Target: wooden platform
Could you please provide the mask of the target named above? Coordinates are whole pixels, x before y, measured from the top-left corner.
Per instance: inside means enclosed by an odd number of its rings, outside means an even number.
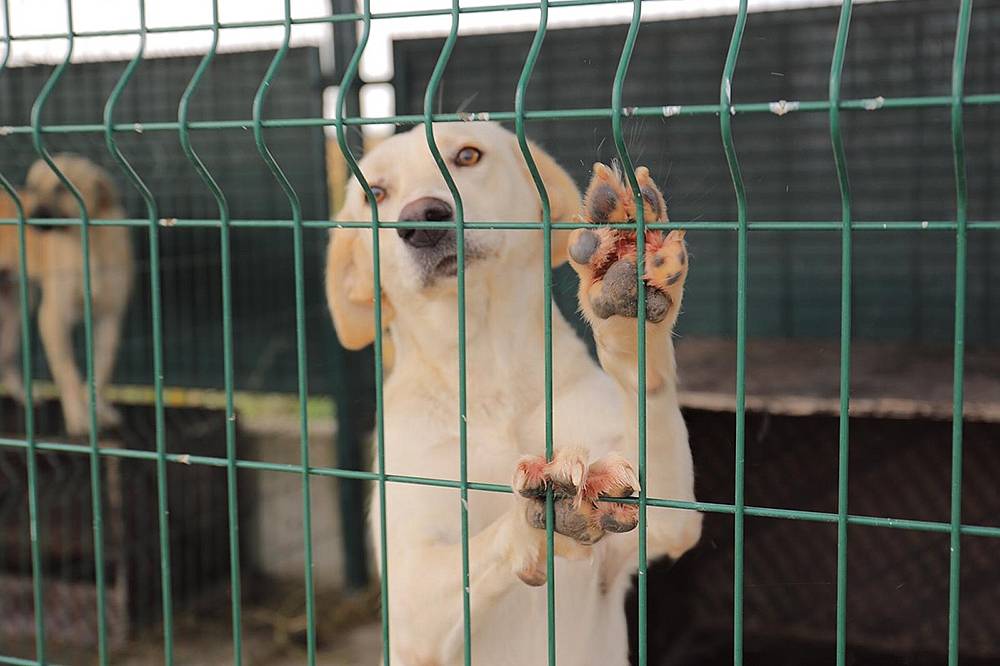
[[[854,416],[950,419],[952,414],[953,351],[948,347],[928,348],[856,341],[852,346],[850,414]],[[748,343],[746,362],[747,409],[790,415],[833,415],[839,413],[839,343],[835,340],[753,340]],[[735,388],[736,344],[731,340],[690,338],[676,340],[682,405],[686,407],[714,410],[733,410],[735,406]],[[980,350],[965,351],[965,418],[972,420],[1000,422],[1000,350]]]

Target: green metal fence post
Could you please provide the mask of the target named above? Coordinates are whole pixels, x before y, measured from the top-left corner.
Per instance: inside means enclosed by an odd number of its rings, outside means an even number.
[[[733,183],[737,206],[738,238],[737,279],[737,323],[735,465],[734,500],[734,635],[733,659],[735,666],[740,666],[743,661],[744,525],[745,505],[745,436],[746,414],[745,388],[748,261],[748,223],[746,193],[733,139],[732,124],[733,109],[732,98],[732,81],[739,54],[748,11],[747,0],[740,0],[738,11],[722,77],[718,111],[720,118],[722,141]]]
[[[22,376],[25,404],[24,410],[25,424],[26,470],[28,489],[28,512],[34,622],[35,630],[35,659],[40,664],[46,664],[46,649],[43,574],[40,547],[37,458],[34,413],[34,398],[32,361],[30,287],[27,269],[26,235],[27,223],[23,204],[14,186],[4,175],[0,173],[0,186],[13,200],[17,214],[18,262],[18,291],[21,322],[21,348]],[[12,49],[9,0],[3,0],[5,46],[3,58],[0,62],[0,74],[7,69]]]
[[[265,142],[263,126],[263,107],[268,89],[289,49],[291,36],[291,0],[284,0],[285,18],[283,40],[263,78],[253,101],[254,137],[258,151],[288,200],[292,216],[293,236],[296,345],[300,432],[300,448],[304,561],[304,580],[306,600],[307,663],[311,666],[316,662],[315,610],[315,594],[313,578],[313,552],[308,423],[308,368],[306,336],[303,233],[301,203],[292,185],[278,164]]]
[[[93,516],[97,627],[98,631],[98,661],[103,666],[107,663],[108,656],[106,622],[106,592],[103,524],[103,498],[96,403],[97,399],[94,369],[93,318],[92,307],[92,285],[90,263],[89,213],[80,192],[55,164],[45,145],[42,130],[42,116],[47,102],[69,64],[74,50],[74,30],[72,0],[66,0],[67,30],[63,36],[67,43],[67,49],[64,57],[44,85],[31,109],[32,140],[36,153],[46,163],[73,198],[80,212],[79,221],[81,236],[83,303],[88,409],[91,500]]]
[[[150,272],[150,307],[153,349],[153,371],[157,501],[160,554],[161,599],[163,618],[164,663],[169,666],[173,663],[173,623],[169,515],[164,404],[164,373],[159,243],[158,210],[154,196],[118,147],[114,129],[114,115],[118,102],[145,54],[147,25],[146,24],[145,0],[138,0],[140,22],[139,46],[135,55],[126,67],[108,99],[104,109],[105,141],[107,149],[143,200],[148,217],[149,268]]]
[[[229,527],[231,601],[233,652],[234,663],[238,666],[242,663],[241,580],[240,560],[237,461],[234,396],[231,266],[231,250],[229,206],[224,194],[192,146],[189,129],[189,110],[191,99],[217,52],[220,30],[218,0],[212,0],[212,40],[209,48],[192,77],[181,98],[178,108],[179,139],[183,152],[199,177],[210,191],[217,205],[219,214],[223,329],[223,363],[226,419],[225,426],[227,471],[227,503]]]
[[[461,196],[436,143],[433,130],[433,107],[436,95],[456,42],[460,19],[460,0],[452,0],[451,27],[427,86],[423,102],[425,134],[429,150],[455,202],[454,225],[456,235],[457,289],[458,387],[459,434],[460,452],[460,509],[462,565],[463,639],[463,657],[465,666],[471,665],[471,614],[469,560],[468,503],[468,462],[466,374],[466,332],[464,210]]]
[[[364,225],[371,229],[372,241],[374,296],[374,318],[375,394],[376,404],[375,423],[376,473],[366,477],[358,476],[354,478],[370,478],[378,481],[379,511],[379,524],[381,613],[383,661],[385,666],[389,666],[391,662],[388,580],[389,573],[388,568],[386,486],[387,477],[385,468],[384,437],[383,382],[384,376],[383,359],[383,307],[381,287],[379,220],[377,200],[347,141],[344,115],[347,96],[355,81],[359,64],[370,35],[372,15],[370,8],[370,0],[363,0],[363,31],[353,55],[344,73],[338,92],[335,121],[338,143],[351,172],[364,190],[371,213],[370,221]]]
[[[952,93],[951,122],[956,192],[956,258],[954,334],[954,351],[951,482],[948,636],[948,666],[957,666],[959,662],[960,640],[959,634],[961,553],[961,520],[964,396],[964,358],[967,258],[967,224],[968,194],[965,157],[963,114],[964,81],[972,10],[972,0],[961,0],[957,23],[953,60],[951,89]]]
[[[837,577],[836,602],[836,654],[837,666],[846,666],[847,549],[849,449],[849,424],[852,300],[852,267],[851,194],[840,122],[841,81],[851,18],[852,0],[843,0],[831,66],[829,86],[831,140],[840,193],[843,228],[841,238],[840,384],[838,467]]]
[[[543,300],[544,354],[545,449],[546,460],[551,461],[553,456],[552,378],[552,270],[551,231],[552,225],[550,201],[536,163],[531,154],[525,131],[525,110],[527,87],[531,79],[547,29],[548,13],[548,0],[541,0],[539,22],[515,90],[515,131],[521,152],[540,198],[542,215],[543,247],[542,255],[544,288]],[[549,666],[556,666],[556,655],[554,533],[554,499],[552,487],[546,490],[546,532],[547,656]]]

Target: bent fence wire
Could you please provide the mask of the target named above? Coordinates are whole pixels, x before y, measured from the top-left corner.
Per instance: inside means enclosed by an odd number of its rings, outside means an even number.
[[[787,222],[751,220],[738,154],[734,120],[744,114],[774,113],[773,104],[735,102],[736,70],[748,14],[748,0],[740,0],[720,82],[718,104],[630,107],[623,101],[623,88],[642,19],[642,1],[635,0],[607,107],[528,111],[526,92],[546,32],[549,8],[607,4],[612,0],[558,0],[464,7],[456,0],[446,9],[373,13],[367,0],[359,12],[293,19],[289,0],[280,19],[224,24],[215,0],[211,24],[148,28],[144,0],[139,0],[140,24],[136,29],[81,32],[73,30],[73,0],[66,1],[68,28],[64,34],[11,35],[8,0],[4,0],[5,46],[1,72],[20,40],[64,39],[65,55],[35,99],[30,124],[4,127],[1,135],[29,135],[39,157],[48,161],[79,204],[80,219],[45,220],[46,224],[80,226],[84,257],[88,252],[88,230],[99,224],[143,228],[147,232],[151,266],[150,295],[155,387],[155,451],[99,447],[95,414],[89,262],[83,261],[87,383],[90,396],[90,437],[86,444],[39,441],[33,419],[32,359],[25,243],[26,227],[31,224],[9,178],[0,176],[0,184],[15,201],[18,218],[0,220],[0,224],[17,225],[20,258],[19,290],[23,320],[22,351],[26,404],[24,438],[0,438],[0,447],[23,452],[26,460],[35,634],[35,659],[0,655],[0,664],[49,664],[43,595],[45,584],[39,547],[38,453],[63,452],[89,456],[94,545],[98,658],[108,664],[102,517],[102,460],[119,457],[155,462],[165,663],[173,663],[173,619],[167,485],[167,466],[176,462],[226,470],[230,544],[232,639],[235,664],[242,661],[240,570],[236,476],[240,469],[295,473],[301,479],[308,662],[316,661],[315,613],[309,483],[313,476],[375,481],[380,498],[382,636],[384,647],[391,641],[386,588],[393,564],[387,561],[385,488],[391,482],[459,489],[462,533],[464,660],[472,662],[467,499],[469,491],[510,493],[510,487],[469,480],[466,468],[464,274],[458,273],[460,479],[426,478],[388,474],[384,462],[380,289],[376,289],[376,389],[375,470],[368,472],[310,465],[308,452],[307,379],[302,237],[304,228],[358,227],[372,229],[375,283],[380,275],[378,228],[403,228],[413,223],[380,221],[373,194],[347,141],[347,127],[369,124],[424,125],[427,143],[456,201],[456,222],[419,224],[457,229],[460,268],[464,228],[542,229],[546,246],[551,245],[552,222],[545,188],[526,146],[527,122],[591,119],[610,120],[615,145],[634,192],[639,192],[622,128],[624,118],[716,116],[737,205],[737,219],[697,221],[698,229],[737,231],[735,486],[733,503],[689,502],[647,496],[644,482],[637,502],[640,510],[638,664],[647,664],[645,519],[647,507],[668,507],[734,516],[734,665],[743,663],[744,518],[754,516],[837,525],[836,652],[838,665],[846,661],[847,529],[849,525],[943,533],[950,535],[947,662],[958,664],[960,544],[962,535],[1000,538],[1000,528],[962,523],[963,360],[968,230],[1000,230],[1000,220],[968,220],[962,110],[971,105],[1000,105],[1000,93],[965,95],[963,85],[973,0],[960,0],[949,96],[841,99],[840,84],[851,25],[852,0],[843,1],[830,68],[828,98],[797,102],[797,112],[827,112],[842,213],[839,221]],[[954,231],[956,276],[954,309],[951,516],[947,523],[851,514],[847,505],[850,395],[852,232],[871,228],[901,231],[931,228]],[[745,500],[745,374],[749,232],[768,229],[838,231],[841,237],[840,418],[837,512],[823,512],[748,505]],[[116,106],[143,57],[147,36],[154,33],[210,31],[212,42],[181,96],[176,121],[141,124],[144,132],[176,132],[186,158],[218,205],[217,218],[171,220],[169,226],[217,228],[221,243],[223,346],[227,422],[225,456],[168,455],[164,444],[163,347],[159,270],[159,238],[164,231],[155,196],[116,144],[122,132],[133,132],[142,118],[116,119]],[[243,460],[237,456],[234,421],[229,240],[236,228],[286,229],[294,239],[294,288],[301,448],[298,465]],[[853,219],[849,173],[840,123],[842,113],[871,108],[873,103],[886,110],[926,107],[950,108],[956,198],[954,220],[879,222]],[[542,222],[464,221],[461,197],[439,154],[430,124],[488,120],[513,122],[522,153],[542,200]],[[516,87],[514,110],[483,113],[433,113],[433,104],[465,14],[509,11],[513,9],[538,10],[538,26]],[[374,118],[347,115],[347,96],[353,87],[374,20],[435,15],[450,16],[450,29],[425,90],[422,114]],[[299,196],[268,147],[268,128],[334,126],[343,155],[371,201],[372,219],[339,223],[303,219]],[[292,27],[310,23],[348,23],[360,26],[360,38],[342,77],[334,117],[265,119],[263,102],[288,50]],[[284,38],[252,100],[248,100],[249,119],[190,121],[188,107],[215,55],[222,30],[260,26],[282,26]],[[288,203],[289,219],[231,219],[226,196],[195,150],[201,132],[251,127],[259,154]],[[44,125],[45,104],[66,73],[77,40],[112,35],[138,35],[139,46],[107,100],[102,123]],[[45,141],[50,135],[68,133],[103,134],[108,152],[145,203],[146,217],[121,220],[90,220],[79,192],[53,165]],[[545,452],[552,456],[551,266],[545,261]],[[555,664],[552,501],[548,500],[548,663]],[[639,479],[645,480],[645,400],[638,400]],[[676,228],[678,223],[646,224],[640,208],[637,222],[615,226],[639,231]],[[645,301],[639,259],[639,322],[644,322]],[[641,360],[645,328],[638,325]]]

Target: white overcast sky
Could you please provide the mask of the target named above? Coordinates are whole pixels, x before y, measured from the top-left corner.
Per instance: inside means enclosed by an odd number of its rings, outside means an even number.
[[[377,84],[392,78],[392,40],[405,37],[442,35],[450,27],[450,16],[375,20],[361,66],[361,79],[377,85],[366,86],[362,94],[362,114],[382,117],[394,112],[391,86]],[[139,24],[138,0],[73,0],[74,29],[77,33],[102,30],[136,29]],[[61,33],[67,30],[66,0],[10,0],[10,31],[15,36]],[[153,27],[207,24],[213,19],[210,0],[146,0],[147,25]],[[643,5],[643,21],[735,13],[738,0],[647,0]],[[626,22],[632,15],[631,1],[613,4],[549,9],[549,28]],[[538,9],[461,15],[460,34],[528,30],[538,25]],[[127,59],[133,55],[138,44],[135,36],[77,38],[73,58],[74,62]],[[208,30],[149,35],[147,46],[147,56],[172,56],[204,53],[212,37]],[[282,0],[219,0],[220,20],[225,23],[282,19],[284,4]],[[219,51],[275,49],[282,37],[281,26],[249,29],[228,29],[221,32]],[[58,62],[65,56],[66,40],[14,41],[9,64],[16,66]],[[371,0],[373,13],[420,9],[449,9],[450,0]],[[331,41],[331,26],[323,24],[293,26],[293,45],[315,45],[326,49]],[[749,0],[750,11],[840,4],[838,0]],[[297,19],[327,15],[330,11],[328,0],[291,0],[292,16]],[[462,7],[499,4],[501,0],[461,0]]]

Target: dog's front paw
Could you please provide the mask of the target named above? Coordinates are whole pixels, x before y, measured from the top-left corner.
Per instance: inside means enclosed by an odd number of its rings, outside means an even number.
[[[8,395],[22,405],[26,403],[26,397],[24,391],[20,371],[13,369],[8,369],[3,371],[0,377],[0,385]]]
[[[634,504],[605,501],[605,498],[630,498],[639,488],[638,479],[631,464],[619,454],[611,454],[589,463],[587,450],[570,448],[557,451],[550,462],[543,456],[525,456],[518,462],[513,485],[515,492],[525,500],[525,519],[531,527],[543,530],[546,526],[546,493],[551,487],[554,498],[554,531],[582,545],[591,545],[598,542],[609,532],[615,533],[628,532],[636,527],[638,520],[638,507]]]
[[[598,162],[585,197],[583,220],[595,225],[575,230],[570,235],[568,249],[571,263],[581,279],[580,300],[582,309],[592,319],[607,319],[615,315],[633,318],[638,316],[638,289],[636,277],[637,244],[635,231],[602,226],[614,223],[635,223],[637,207],[631,188],[623,183],[618,172]],[[683,229],[666,233],[650,230],[644,234],[644,269],[643,280],[646,286],[646,320],[652,323],[661,323],[680,304],[688,261]],[[635,176],[640,187],[645,222],[650,223],[667,221],[667,213],[664,198],[645,167],[638,167]]]
[[[101,398],[98,398],[96,411],[98,424],[101,429],[111,429],[116,428],[121,425],[122,421],[121,412],[111,404]]]

